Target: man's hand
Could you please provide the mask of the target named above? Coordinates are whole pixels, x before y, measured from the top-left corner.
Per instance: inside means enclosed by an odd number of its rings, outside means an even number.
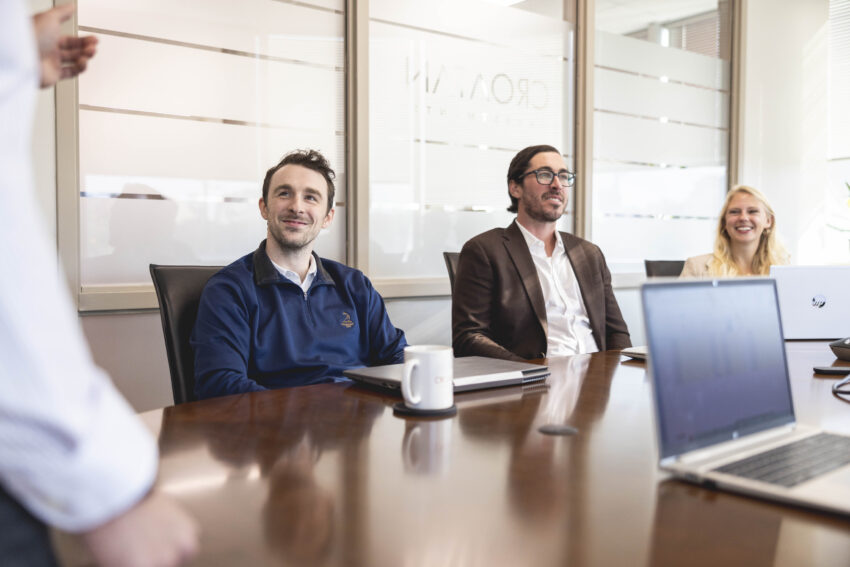
[[[154,492],[125,513],[83,534],[83,538],[91,551],[96,563],[104,567],[168,567],[180,565],[195,556],[198,550],[198,528],[195,520],[167,496]]]
[[[66,36],[61,35],[61,24],[69,19],[73,14],[75,8],[73,4],[65,4],[38,14],[33,17],[34,30],[38,47],[40,63],[41,79],[40,83],[42,88],[50,87],[54,85],[60,80],[77,76],[85,70],[88,62],[95,54],[97,38],[93,36],[80,37]]]

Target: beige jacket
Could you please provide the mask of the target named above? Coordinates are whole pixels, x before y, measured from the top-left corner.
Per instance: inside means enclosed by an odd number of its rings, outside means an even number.
[[[710,253],[686,259],[680,278],[695,278],[710,277],[709,265],[714,255]]]

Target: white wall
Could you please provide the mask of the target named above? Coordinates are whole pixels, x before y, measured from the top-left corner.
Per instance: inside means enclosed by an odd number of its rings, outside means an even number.
[[[776,211],[778,232],[788,247],[794,263],[818,263],[817,249],[822,223],[826,179],[827,133],[827,38],[828,0],[747,0],[744,92],[741,109],[743,118],[741,182],[757,187],[765,193]]]
[[[173,400],[169,372],[159,311],[141,313],[80,316],[82,327],[91,349],[95,362],[109,373],[118,389],[138,412],[173,405]]]

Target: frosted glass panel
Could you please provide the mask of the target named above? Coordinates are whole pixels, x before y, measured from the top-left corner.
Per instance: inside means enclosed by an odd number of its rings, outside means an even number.
[[[597,164],[594,188],[600,190],[594,201],[594,207],[604,208],[611,214],[617,216],[634,215],[644,217],[652,216],[689,218],[716,219],[724,198],[725,169],[721,166],[672,169],[661,169],[650,167],[609,168],[606,164]],[[609,195],[615,197],[606,204],[602,195]]]
[[[396,36],[409,38],[412,30],[429,30],[436,34],[463,40],[476,41],[517,49],[533,54],[562,55],[567,52],[572,53],[573,39],[563,35],[564,17],[559,3],[537,3],[538,7],[510,8],[499,7],[497,1],[479,0],[431,0],[427,1],[405,0],[370,0],[370,21],[375,22],[391,23],[401,26],[396,28]]]
[[[88,190],[87,181],[91,176],[102,175],[119,176],[123,174],[131,176],[182,177],[193,179],[219,179],[244,181],[255,185],[253,196],[259,197],[263,178],[267,169],[278,161],[287,150],[297,147],[311,147],[321,150],[334,166],[342,183],[337,184],[336,202],[345,201],[343,136],[331,130],[320,131],[262,127],[142,116],[123,113],[80,110],[79,116],[80,156],[80,190]]]
[[[594,241],[606,254],[610,268],[615,271],[643,271],[643,259],[679,259],[708,252],[712,249],[718,214],[723,201],[727,170],[723,166],[661,169],[655,167],[621,166],[595,162],[593,207],[594,213]]]
[[[621,15],[613,5],[606,5],[606,22],[616,21],[619,28],[629,30],[627,35],[596,30],[594,105],[594,158],[591,239],[601,247],[613,272],[643,272],[643,259],[682,259],[712,250],[717,219],[727,186],[730,62],[718,56],[729,51],[724,44],[730,21],[726,13],[706,12],[704,3],[697,13],[688,13],[687,1],[665,3],[654,16],[662,20],[664,10],[669,10],[670,21],[638,22],[630,26],[625,10]],[[703,36],[698,44],[682,40],[683,28],[693,30],[701,26],[717,35]],[[670,46],[675,44],[692,50]]]
[[[469,238],[492,228],[509,224],[514,216],[504,211],[510,203],[505,179],[510,159],[525,146],[550,143],[567,155],[568,167],[572,168],[573,88],[572,27],[558,17],[473,1],[451,2],[390,2],[381,0],[371,3],[370,44],[370,276],[378,278],[409,278],[446,276],[442,251],[458,251]],[[572,224],[570,214],[561,221],[566,229]]]
[[[728,123],[729,103],[729,93],[689,86],[682,84],[605,69],[597,68],[595,72],[595,88],[598,93],[595,100],[595,109],[604,110],[638,116],[684,122],[692,125],[711,126],[724,129]]]
[[[508,164],[515,152],[508,150],[497,150],[483,151],[474,147],[456,146],[403,141],[386,148],[386,152],[373,157],[374,167],[384,168],[383,163],[387,163],[386,172],[380,182],[374,180],[371,197],[372,206],[402,205],[406,208],[422,206],[438,206],[456,209],[472,208],[476,210],[503,210],[510,204],[505,178]],[[409,174],[409,170],[413,168],[414,157],[434,173],[427,180],[427,188],[423,190]],[[481,172],[477,176],[471,172]]]
[[[344,98],[343,72],[333,69],[255,59],[239,55],[190,49],[177,46],[104,35],[99,35],[99,53],[96,64],[80,79],[79,100],[81,105],[190,117],[214,118],[295,128],[343,130],[343,113],[330,111]]]
[[[148,264],[198,264],[225,265],[254,250],[265,236],[265,225],[259,215],[256,198],[238,199],[224,202],[213,197],[217,194],[257,193],[256,186],[211,181],[159,178],[123,178],[96,180],[91,184],[97,188],[99,180],[108,186],[121,185],[125,191],[114,198],[85,197],[80,201],[81,237],[86,251],[80,262],[85,281],[101,284],[150,284]],[[345,207],[337,207],[335,222],[316,239],[316,252],[325,257],[344,257],[345,223],[337,220],[345,218]],[[152,188],[159,187],[161,194]]]
[[[80,152],[81,225],[81,278],[84,285],[111,283],[147,283],[147,263],[182,263],[227,264],[256,247],[266,232],[257,205],[265,171],[281,157],[284,148],[307,146],[321,149],[332,163],[343,164],[343,138],[330,132],[306,132],[127,115],[116,113],[84,111],[80,112],[80,148],[103,148],[98,152]],[[319,239],[318,251],[333,258],[345,258],[345,211],[340,207],[330,228]],[[345,174],[340,168],[335,201],[345,202]]]
[[[322,255],[344,262],[346,246],[346,173],[344,169],[344,18],[342,1],[281,2],[253,0],[239,2],[184,0],[176,1],[80,0],[79,29],[99,36],[99,55],[79,81],[80,282],[83,286],[149,284],[148,263],[226,264],[254,250],[266,232],[258,207],[264,174],[283,154],[297,148],[314,148],[323,152],[337,171],[337,212],[333,224],[318,237],[316,249]]]
[[[168,41],[184,45],[259,54],[272,57],[334,66],[338,66],[343,54],[343,39],[337,28],[342,14],[342,0],[329,2],[331,9],[316,10],[313,2],[290,3],[265,0],[242,0],[235,2],[228,0],[164,0],[140,2],[136,0],[78,0],[80,25],[91,29]],[[98,59],[107,52],[101,49]]]
[[[728,61],[621,35],[596,31],[595,67],[612,68],[657,77],[666,77],[671,80],[709,88],[728,91],[730,78]]]
[[[625,163],[658,164],[681,166],[703,165],[725,163],[727,154],[728,131],[670,123],[630,116],[615,115],[596,111],[594,119],[595,130],[594,137],[594,156],[598,159],[613,160]]]

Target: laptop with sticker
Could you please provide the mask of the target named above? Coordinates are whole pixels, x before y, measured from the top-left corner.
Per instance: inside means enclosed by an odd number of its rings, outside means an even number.
[[[790,339],[837,339],[850,335],[850,266],[771,266],[770,275],[776,282],[785,338]]]

